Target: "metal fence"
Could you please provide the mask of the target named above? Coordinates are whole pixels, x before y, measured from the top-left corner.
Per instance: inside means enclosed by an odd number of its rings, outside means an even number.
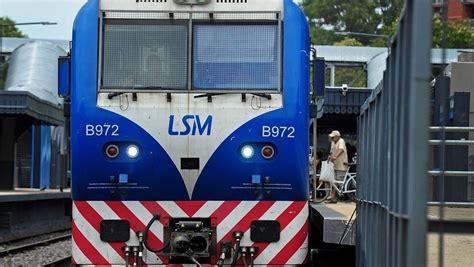
[[[430,64],[432,1],[426,0],[407,0],[402,14],[396,36],[392,40],[383,81],[375,90],[363,106],[359,120],[359,142],[357,239],[357,266],[425,266],[426,262],[427,204],[427,181],[430,97]]]

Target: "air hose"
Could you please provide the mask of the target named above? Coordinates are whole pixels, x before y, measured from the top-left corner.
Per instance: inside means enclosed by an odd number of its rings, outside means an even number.
[[[170,243],[170,240],[166,241],[166,242],[161,248],[157,249],[152,248],[148,245],[147,236],[148,233],[151,227],[154,222],[160,219],[160,214],[154,214],[152,218],[148,223],[143,234],[143,242],[146,249],[152,252],[156,253],[164,251],[165,249],[169,247]]]
[[[235,252],[232,259],[231,266],[231,267],[235,267],[236,265],[237,259],[240,253],[240,239],[237,239],[236,241],[236,245]]]
[[[246,259],[247,247],[242,247],[241,250],[242,260],[244,267],[248,267],[248,265]]]
[[[233,232],[233,237],[235,238],[236,242],[235,252],[232,259],[231,266],[231,267],[235,267],[236,265],[237,260],[240,253],[240,242],[243,235],[243,232],[235,231],[237,232]]]
[[[255,259],[254,257],[256,253],[258,248],[256,247],[251,247],[249,248],[250,260],[250,267],[254,267],[254,259]]]

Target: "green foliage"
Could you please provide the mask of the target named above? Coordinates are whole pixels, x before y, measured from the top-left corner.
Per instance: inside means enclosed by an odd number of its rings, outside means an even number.
[[[341,86],[342,84],[346,84],[350,87],[366,87],[367,85],[367,74],[363,67],[350,67],[336,66],[335,73],[335,86]]]
[[[342,40],[341,36],[336,35],[335,36],[334,31],[328,30],[323,29],[322,27],[317,27],[314,26],[310,27],[310,34],[312,43],[314,43],[320,45],[332,45],[336,42]]]
[[[361,32],[366,33],[383,34],[385,28],[391,26],[398,17],[401,11],[403,0],[360,0],[356,1],[352,0],[304,0],[302,4],[303,9],[310,22],[312,41],[317,44],[330,44],[345,39],[341,36],[334,35],[334,32],[339,31]],[[354,36],[355,39],[364,45],[370,45],[372,38],[368,37]],[[387,46],[385,42],[380,46]]]
[[[7,17],[0,17],[0,37],[28,37],[20,31],[15,25],[14,21]],[[0,89],[1,91],[4,87],[6,77],[8,68],[8,64],[6,63],[2,63],[0,60]]]
[[[370,41],[368,46],[373,47],[387,47],[388,45],[388,39],[384,38],[374,38],[371,40]]]
[[[350,38],[346,37],[346,38],[340,41],[334,43],[335,46],[363,46],[363,44],[355,39],[354,38]]]
[[[309,20],[310,24],[310,32],[313,43],[320,45],[359,45],[355,42],[345,40],[345,36],[336,35],[335,32],[340,31],[356,32],[394,36],[398,26],[398,18],[401,12],[404,0],[303,0],[301,6]],[[454,20],[448,22],[447,48],[474,48],[474,31],[468,20]],[[441,17],[435,16],[433,19],[433,47],[438,48],[442,46],[443,32],[443,22]],[[359,36],[354,35],[350,37],[364,46],[387,47],[387,38],[378,38]]]
[[[452,21],[448,21],[447,28],[447,42],[446,44],[447,48],[474,48],[474,31],[470,24],[469,20],[454,20]],[[435,16],[433,19],[433,47],[438,48],[442,47],[443,43],[443,21],[441,17]]]
[[[7,17],[0,17],[0,36],[3,37],[26,37],[28,36],[24,34],[15,26],[15,22],[9,18]]]
[[[398,19],[403,6],[404,0],[304,0],[301,5],[309,21],[311,38],[313,43],[319,45],[354,46],[364,46],[387,47],[388,43],[388,39],[382,37],[378,38],[359,36],[355,35],[347,36],[336,35],[335,32],[341,31],[367,33],[372,34],[379,34],[389,36],[395,36],[398,26]],[[447,48],[474,48],[474,31],[470,24],[467,20],[448,21]],[[367,87],[367,79],[366,70],[360,66],[335,66],[334,81],[334,86],[340,86],[346,84],[351,87]],[[439,17],[435,16],[433,19],[433,47],[438,48],[442,46],[443,34],[443,20]],[[330,70],[326,69],[326,85],[330,86]]]
[[[331,70],[328,66],[325,71],[325,82],[326,86],[341,86],[342,84],[346,84],[350,87],[367,87],[367,75],[366,71],[363,66],[334,66],[335,75],[334,80],[334,84],[331,84]]]

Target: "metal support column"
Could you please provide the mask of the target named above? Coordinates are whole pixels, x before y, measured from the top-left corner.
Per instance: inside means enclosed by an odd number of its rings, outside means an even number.
[[[16,130],[14,118],[0,118],[0,190],[10,190],[14,189],[14,182],[15,142],[15,130]]]

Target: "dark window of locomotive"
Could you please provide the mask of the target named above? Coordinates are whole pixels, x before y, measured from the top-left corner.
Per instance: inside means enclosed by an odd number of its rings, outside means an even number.
[[[163,89],[167,90],[178,89],[186,89],[187,83],[188,25],[186,21],[143,20],[123,19],[104,19],[103,24],[102,59],[101,89]]]
[[[211,23],[194,23],[193,28],[193,41],[192,76],[193,89],[200,90],[278,90],[279,75],[278,70],[279,37],[278,24],[271,22],[250,22],[246,23],[234,22],[215,22]]]

